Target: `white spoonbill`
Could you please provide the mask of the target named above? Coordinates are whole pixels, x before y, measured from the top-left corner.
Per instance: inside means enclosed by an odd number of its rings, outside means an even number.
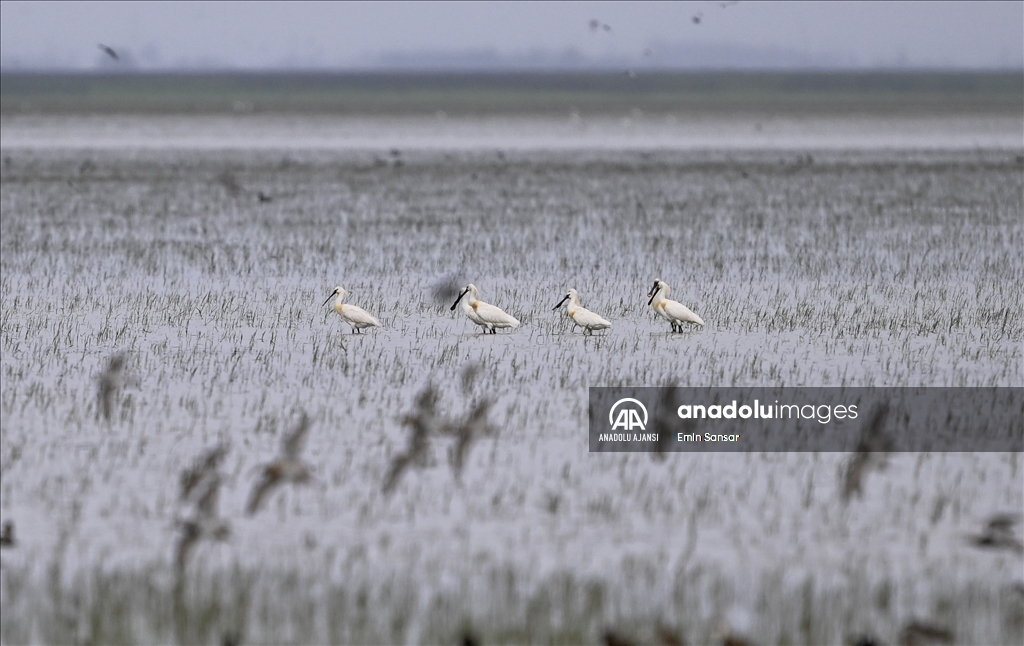
[[[344,304],[344,299],[350,293],[341,286],[337,286],[335,290],[324,303],[325,306],[332,298],[335,298],[334,307],[335,311],[352,327],[353,333],[357,333],[362,329],[372,327],[382,327],[382,324],[373,316],[364,310],[356,306]]]
[[[650,297],[649,303],[658,315],[669,321],[673,332],[682,332],[684,322],[692,322],[704,327],[704,321],[688,308],[679,302],[667,298],[671,291],[671,287],[657,278],[648,296]]]
[[[518,320],[497,307],[479,300],[479,290],[475,285],[469,284],[460,294],[449,310],[453,312],[461,300],[465,315],[474,323],[484,328],[484,333],[496,334],[496,328],[516,328],[521,324]]]
[[[570,289],[567,294],[552,310],[558,309],[567,299],[569,302],[567,309],[568,315],[574,322],[574,327],[579,326],[584,330],[584,334],[593,334],[593,330],[599,330],[611,328],[611,323],[595,313],[580,306],[578,292],[574,289]]]

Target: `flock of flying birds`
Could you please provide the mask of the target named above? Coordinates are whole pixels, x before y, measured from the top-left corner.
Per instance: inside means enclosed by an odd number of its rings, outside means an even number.
[[[404,474],[412,468],[427,466],[431,438],[444,436],[455,438],[449,454],[455,481],[461,481],[461,474],[471,447],[479,438],[496,435],[497,431],[488,420],[492,400],[476,399],[463,419],[453,419],[438,411],[439,392],[429,383],[416,397],[413,410],[400,420],[409,430],[407,447],[391,459],[382,487],[384,494],[391,494]],[[194,547],[203,539],[224,540],[231,534],[228,524],[218,516],[218,493],[222,478],[218,469],[229,449],[223,443],[207,451],[182,473],[180,502],[187,511],[177,523],[180,531],[175,554],[176,567],[182,571]],[[845,463],[841,477],[841,497],[844,503],[863,496],[863,483],[870,472],[884,470],[896,443],[885,430],[889,407],[881,404],[871,412],[863,425],[857,447]],[[295,428],[284,437],[280,456],[262,466],[259,478],[254,482],[246,507],[246,513],[252,515],[258,512],[268,497],[283,483],[304,484],[313,479],[312,467],[300,458],[311,424],[304,412]],[[1020,513],[998,513],[989,518],[981,533],[965,537],[970,545],[979,549],[1004,550],[1024,556],[1024,545],[1013,530],[1023,519]],[[117,395],[129,380],[125,376],[126,356],[120,352],[111,357],[104,372],[98,378],[98,411],[106,420],[111,419]],[[471,283],[459,293],[452,309],[461,301],[468,317],[487,331],[502,327],[503,317],[516,321],[496,307],[479,301],[477,289]],[[649,301],[658,313],[671,321],[688,316],[701,323],[700,319],[681,304],[665,299],[671,288],[659,280],[654,282]],[[337,299],[335,309],[356,329],[381,325],[373,317],[361,309],[342,303],[348,292],[339,286],[331,296]],[[579,306],[576,290],[570,290],[554,308],[569,300],[569,315],[585,330],[601,329],[610,323]],[[472,364],[463,369],[461,379],[462,392],[468,397],[481,366]],[[10,548],[15,544],[13,523],[6,522],[0,537],[0,544]],[[659,451],[652,457],[664,460],[665,454]]]
[[[409,469],[429,466],[430,444],[434,437],[455,438],[448,454],[456,482],[461,482],[461,474],[473,444],[482,437],[494,437],[498,430],[487,420],[492,403],[488,398],[475,400],[463,419],[453,419],[438,411],[439,392],[429,383],[414,399],[414,410],[400,419],[409,430],[406,448],[392,457],[382,484],[382,492],[389,496]],[[179,513],[173,563],[178,576],[184,575],[191,554],[200,543],[226,541],[231,535],[230,524],[218,514],[219,491],[223,478],[219,469],[229,450],[225,443],[205,451],[180,475],[180,504],[185,513]],[[302,485],[314,479],[312,466],[300,458],[312,424],[308,415],[303,412],[297,424],[283,439],[280,456],[261,466],[244,510],[250,516],[259,512],[268,498],[284,484]],[[896,444],[886,430],[889,406],[879,405],[866,418],[856,450],[846,460],[840,479],[842,501],[863,496],[863,483],[870,471],[883,471]],[[1024,555],[1024,544],[1014,531],[1024,518],[1020,513],[996,513],[986,521],[980,533],[964,536],[966,543],[975,548]],[[125,383],[125,354],[111,356],[106,371],[98,378],[99,412],[109,419],[117,392]],[[950,628],[914,619],[902,627],[897,637],[899,644],[945,644],[955,642]],[[471,284],[461,291],[452,308],[462,302],[467,315],[487,332],[499,327],[498,308],[478,301],[476,288]],[[665,299],[671,289],[660,281],[654,281],[649,302],[661,316],[683,318],[677,306],[702,323],[695,315],[679,303]],[[335,309],[349,321],[369,328],[381,325],[366,322],[374,317],[343,302],[347,292],[339,286],[331,296],[337,299]],[[601,318],[579,306],[576,292],[572,289],[554,308],[569,300],[570,315],[584,330],[603,329],[590,317]],[[750,637],[724,624],[715,631],[722,644],[741,646],[755,643]],[[461,379],[462,392],[468,396],[481,366],[472,364],[463,369]],[[659,624],[656,636],[662,645],[684,644],[676,632]],[[608,646],[627,646],[633,643],[627,636],[609,629],[601,636]],[[4,522],[0,543],[4,548],[15,546],[13,522]],[[851,644],[873,646],[883,643],[871,635],[851,637]],[[1014,582],[1014,590],[1024,598],[1024,582]],[[478,643],[473,635],[465,635],[463,643]],[[663,460],[665,456],[661,451],[652,457]],[[358,318],[354,311],[363,312],[366,318]]]
[[[479,437],[496,435],[497,430],[487,420],[492,402],[488,399],[477,399],[464,419],[453,419],[438,413],[439,392],[430,383],[416,397],[415,410],[402,418],[402,424],[410,429],[407,449],[392,458],[382,488],[384,495],[390,495],[404,474],[411,468],[422,468],[428,465],[430,441],[435,436],[449,436],[455,439],[450,451],[450,461],[456,481],[461,483],[461,473],[472,446]],[[180,501],[183,512],[176,521],[179,532],[175,548],[174,564],[179,575],[184,572],[190,555],[201,541],[225,541],[230,535],[230,525],[218,515],[219,490],[223,479],[219,469],[229,450],[227,444],[220,444],[203,453],[180,476]],[[309,417],[304,411],[296,427],[283,438],[281,452],[276,459],[260,467],[260,475],[253,484],[245,509],[247,515],[252,516],[259,512],[266,500],[281,486],[288,483],[302,485],[314,479],[312,466],[302,460],[301,456],[311,425]],[[463,392],[468,395],[479,366],[471,365],[462,371]]]
[[[513,329],[519,327],[520,321],[498,307],[480,300],[480,290],[471,282],[460,292],[449,310],[454,312],[460,303],[467,318],[482,329],[485,334],[496,334],[497,329]],[[672,287],[657,278],[648,294],[648,305],[652,307],[657,315],[670,323],[672,332],[683,332],[685,322],[703,326],[704,320],[680,302],[668,299]],[[567,313],[575,327],[580,327],[585,335],[592,335],[594,331],[611,328],[611,322],[599,315],[581,306],[578,291],[571,289],[551,310],[556,310],[568,300]],[[337,286],[333,293],[325,300],[324,305],[334,299],[334,310],[352,327],[353,333],[359,333],[362,329],[383,327],[378,319],[358,306],[344,303],[349,292],[341,286]]]

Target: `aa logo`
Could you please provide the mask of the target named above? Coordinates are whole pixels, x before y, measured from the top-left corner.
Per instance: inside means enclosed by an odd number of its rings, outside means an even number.
[[[648,418],[647,410],[641,402],[632,398],[623,398],[614,403],[610,409],[609,418],[611,430],[640,431],[645,431]]]

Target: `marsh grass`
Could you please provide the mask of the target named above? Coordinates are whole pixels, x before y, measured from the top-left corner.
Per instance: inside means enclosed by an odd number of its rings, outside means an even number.
[[[724,618],[747,615],[750,634],[772,643],[838,643],[865,631],[891,640],[909,618],[938,618],[966,643],[1020,643],[1024,620],[1012,587],[1019,557],[970,549],[962,538],[994,510],[1021,509],[1023,475],[1018,454],[905,454],[867,482],[863,501],[839,503],[840,454],[673,455],[662,465],[641,454],[590,455],[585,450],[586,387],[633,385],[1020,386],[1024,381],[1022,165],[1007,152],[579,153],[407,152],[402,166],[376,163],[376,152],[5,151],[0,200],[0,361],[3,379],[0,510],[16,523],[22,544],[2,555],[2,642],[211,643],[233,633],[247,643],[454,643],[468,629],[488,643],[594,643],[608,625],[650,641],[659,622],[676,628],[688,642],[708,643]],[[440,386],[442,410],[462,415],[475,397],[490,396],[498,437],[475,445],[460,486],[451,475],[445,443],[433,445],[429,466],[404,478],[390,498],[380,492],[388,461],[407,441],[400,420],[428,379]],[[233,524],[229,543],[202,544],[180,580],[171,567],[177,476],[199,451],[221,440],[230,442],[220,510]],[[314,420],[307,455],[317,474],[312,486],[283,488],[254,519],[241,514],[256,466],[277,454],[280,438],[300,409]],[[524,325],[488,338],[431,296],[431,285],[447,274],[460,274]],[[657,276],[707,322],[707,328],[673,336],[646,306],[646,291]],[[584,339],[553,306],[570,286],[578,289],[584,306],[612,320],[612,330]],[[108,422],[98,415],[95,379],[118,351],[127,352],[129,377]],[[338,283],[385,328],[357,336],[321,303]],[[468,397],[461,392],[460,371],[471,361],[483,365]]]

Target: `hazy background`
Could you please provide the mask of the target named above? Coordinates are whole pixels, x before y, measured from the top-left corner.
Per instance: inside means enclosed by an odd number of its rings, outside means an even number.
[[[6,70],[75,71],[102,70],[475,70],[668,69],[1024,69],[1024,3],[1018,2],[755,2],[589,2],[567,3],[496,2],[262,3],[232,2],[0,2],[0,67]],[[97,48],[100,42],[119,53],[117,61]]]

